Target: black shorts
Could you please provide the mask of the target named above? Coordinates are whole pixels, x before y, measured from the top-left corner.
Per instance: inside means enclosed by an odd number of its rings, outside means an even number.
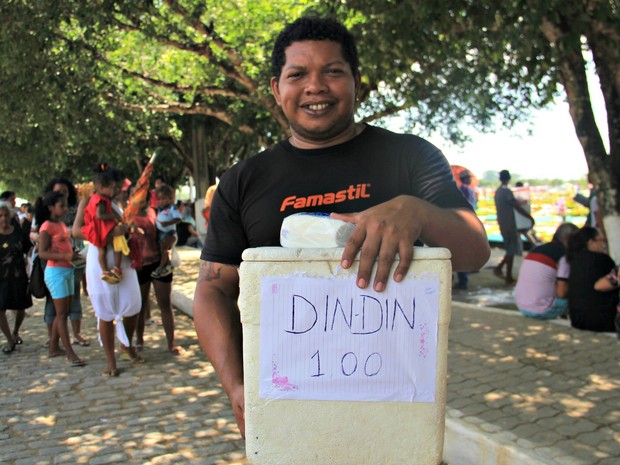
[[[156,270],[159,265],[159,262],[155,262],[155,263],[147,265],[143,265],[141,269],[137,270],[137,274],[138,280],[140,286],[144,284],[152,282],[154,280],[159,282],[168,283],[172,282],[173,276],[173,272],[169,275],[158,278],[153,278],[151,275],[152,272]]]

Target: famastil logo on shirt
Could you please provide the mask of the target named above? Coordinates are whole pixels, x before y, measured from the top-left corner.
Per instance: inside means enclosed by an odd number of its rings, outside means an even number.
[[[309,207],[314,207],[324,205],[328,205],[363,198],[370,198],[368,191],[370,187],[369,183],[365,184],[349,185],[347,189],[342,190],[335,192],[330,192],[322,194],[311,195],[306,197],[298,196],[290,196],[285,198],[281,204],[280,211],[282,212],[289,208],[295,209],[301,209]]]

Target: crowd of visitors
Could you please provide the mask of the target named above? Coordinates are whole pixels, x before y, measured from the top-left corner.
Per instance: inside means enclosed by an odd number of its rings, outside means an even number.
[[[194,204],[174,201],[174,191],[160,179],[152,197],[145,199],[131,226],[118,225],[130,183],[120,171],[100,164],[94,177],[95,193],[79,202],[77,190],[71,181],[60,177],[51,179],[34,205],[25,202],[17,209],[15,192],[5,191],[0,196],[0,328],[6,340],[2,353],[11,354],[24,341],[20,335],[26,309],[33,305],[28,285],[28,262],[38,255],[42,260],[47,288],[43,318],[48,330],[48,357],[65,357],[73,367],[87,364],[74,350],[74,346],[88,347],[92,342],[82,336],[82,289],[87,290],[98,322],[99,336],[106,362],[105,375],[116,376],[120,373],[116,365],[115,338],[119,338],[121,355],[136,363],[143,363],[144,334],[147,323],[151,321],[150,296],[151,286],[161,314],[161,324],[166,336],[168,350],[175,355],[185,352],[175,342],[171,296],[173,276],[172,267],[168,267],[171,242],[161,239],[173,237],[178,245],[203,248],[193,215]],[[620,330],[620,310],[618,294],[618,268],[606,251],[606,241],[600,228],[563,223],[558,228],[551,242],[534,246],[523,259],[514,293],[516,306],[522,315],[536,319],[568,318],[574,328],[593,331],[611,332]],[[114,251],[111,244],[117,235],[132,236],[132,245],[139,248],[139,263]],[[93,226],[101,200],[104,191],[105,210],[115,218],[106,233],[99,225]],[[518,205],[506,194],[510,173],[501,172],[500,202],[508,203],[509,208],[518,211]],[[510,253],[521,253],[519,247],[510,250],[495,272],[508,282],[511,278]],[[470,204],[476,201],[467,191],[470,172],[460,173],[461,189]],[[175,230],[166,232],[161,226],[162,212],[173,217]],[[101,237],[100,245],[84,240],[92,228],[97,228]],[[456,288],[467,288],[467,273],[460,272]],[[106,273],[116,269],[117,280],[106,280]],[[10,327],[7,311],[14,312],[14,324]],[[91,216],[87,214],[89,204],[94,205]],[[509,226],[502,231],[515,235]],[[500,273],[504,265],[508,274]]]
[[[124,224],[121,220],[129,195],[130,182],[121,171],[105,164],[98,164],[94,171],[92,193],[80,199],[75,185],[67,179],[58,177],[50,180],[33,206],[27,202],[17,209],[15,192],[4,191],[0,203],[0,328],[7,342],[2,349],[4,354],[12,354],[24,342],[19,333],[26,311],[33,304],[28,272],[33,262],[41,263],[45,292],[45,308],[43,318],[48,330],[47,352],[49,357],[65,357],[70,365],[77,367],[86,365],[87,361],[80,357],[74,348],[90,346],[91,342],[82,336],[82,319],[81,290],[87,291],[97,322],[99,337],[106,363],[105,376],[119,376],[116,360],[115,339],[120,340],[120,354],[134,363],[145,363],[139,352],[144,348],[145,323],[150,317],[149,295],[152,283],[168,345],[167,350],[174,355],[184,354],[184,349],[175,343],[174,318],[171,302],[172,268],[161,276],[156,276],[164,253],[168,257],[177,232],[163,234],[158,224],[158,214],[174,205],[174,190],[159,178],[155,206],[148,197],[143,199],[138,212],[131,224]],[[181,204],[181,212],[171,226],[187,225],[191,228],[182,227],[186,244],[202,247],[191,210],[194,204]],[[127,256],[114,248],[121,235],[134,251]],[[16,312],[12,328],[6,314],[8,310]],[[162,237],[168,238],[164,245]]]
[[[574,328],[602,332],[618,332],[620,338],[620,310],[618,292],[617,267],[612,258],[606,253],[607,243],[599,208],[590,198],[591,217],[581,229],[571,223],[562,223],[557,229],[550,243],[534,245],[523,260],[514,291],[515,303],[520,313],[527,317],[544,320],[561,317],[569,319]],[[530,213],[522,206],[509,187],[511,176],[506,169],[499,172],[500,185],[495,194],[497,218],[504,243],[505,255],[493,271],[508,284],[515,282],[512,275],[514,256],[522,254],[522,245],[515,219],[521,216],[531,221],[530,230],[535,222]],[[593,188],[592,197],[596,196]]]

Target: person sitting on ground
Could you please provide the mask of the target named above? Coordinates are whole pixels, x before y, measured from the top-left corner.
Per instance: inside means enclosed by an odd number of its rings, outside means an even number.
[[[615,291],[617,292],[620,286],[619,266],[617,264],[614,269],[608,274],[596,281],[595,286],[594,285],[595,290],[604,292]],[[616,313],[614,322],[616,331],[617,337],[620,341],[620,298],[616,308]]]
[[[595,227],[586,226],[570,237],[568,246],[567,257],[570,267],[568,300],[569,298],[569,313],[572,326],[579,329],[601,332],[614,332],[618,301],[618,293],[612,289],[604,291],[596,289],[595,285],[599,279],[609,274],[614,269],[615,264],[611,257],[605,253],[606,244],[604,238]]]
[[[159,240],[161,255],[159,267],[152,273],[152,278],[158,278],[172,274],[172,269],[170,253],[177,240],[176,226],[181,220],[181,215],[175,204],[174,191],[169,185],[161,185],[156,192],[158,202],[157,227],[159,234]]]
[[[569,237],[578,231],[578,227],[571,223],[563,223],[557,229],[551,242],[537,246],[528,253],[522,263],[514,293],[515,302],[521,314],[525,316],[537,319],[553,319],[568,314],[568,289],[569,267],[565,257]]]

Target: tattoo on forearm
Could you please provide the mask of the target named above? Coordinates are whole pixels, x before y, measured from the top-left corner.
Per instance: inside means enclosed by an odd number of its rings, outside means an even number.
[[[216,267],[216,264],[212,262],[202,262],[198,278],[198,282],[203,281],[210,282],[221,278],[221,265]]]

